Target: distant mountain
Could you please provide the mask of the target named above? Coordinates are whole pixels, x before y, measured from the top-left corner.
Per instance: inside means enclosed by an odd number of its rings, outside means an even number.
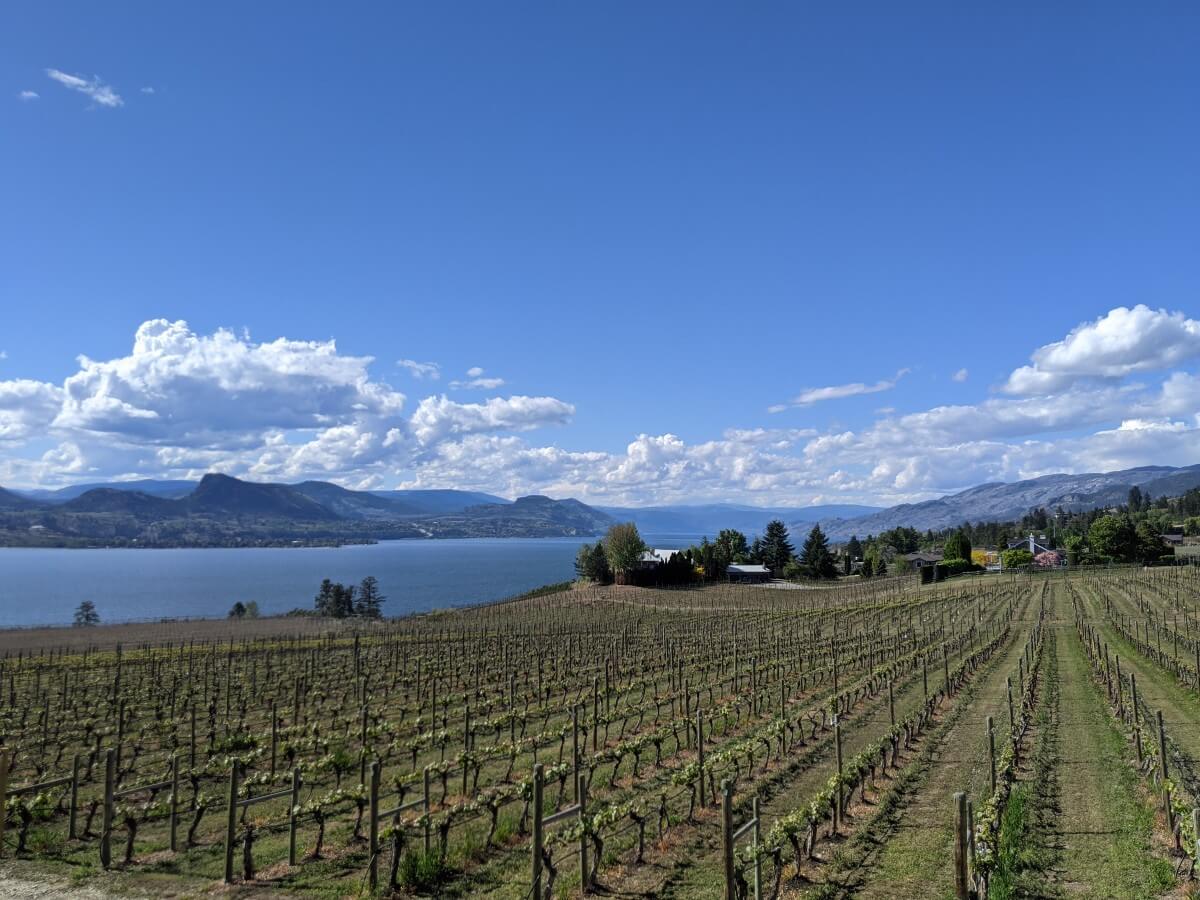
[[[573,499],[556,500],[540,495],[532,495],[519,498],[513,502],[500,504],[490,503],[469,507],[456,517],[450,516],[439,517],[439,521],[448,522],[458,517],[476,524],[487,522],[498,528],[516,530],[540,526],[547,527],[552,526],[568,535],[593,535],[605,529],[615,521],[604,513]]]
[[[472,506],[486,504],[506,504],[511,503],[507,499],[482,492],[451,490],[426,490],[415,490],[371,491],[367,492],[379,498],[396,502],[412,509],[415,515],[442,515],[462,512]]]
[[[398,497],[389,497],[372,492],[354,491],[326,482],[310,481],[291,486],[294,490],[319,504],[326,509],[343,518],[392,520],[401,517],[420,515],[425,511],[416,504],[409,503]]]
[[[789,523],[816,522],[829,518],[848,518],[880,511],[880,507],[856,505],[827,505],[807,507],[779,507],[769,508],[720,503],[716,504],[643,507],[595,507],[618,521],[633,521],[642,533],[716,536],[721,529],[733,528],[751,535],[761,534],[768,522],[777,518]]]
[[[251,482],[220,474],[207,474],[198,482],[140,482],[159,493],[136,490],[129,481],[91,488],[65,500],[63,492],[42,492],[42,498],[32,498],[0,489],[0,545],[105,546],[259,546],[285,544],[324,544],[418,537],[533,537],[593,535],[609,526],[611,518],[577,501],[531,496],[512,502],[486,493],[457,491],[416,491],[362,492],[315,480],[295,485]],[[180,485],[189,489],[179,495]]]
[[[15,492],[0,488],[0,510],[12,510],[27,509],[35,505],[30,499]]]
[[[340,518],[338,514],[289,485],[245,481],[221,474],[212,473],[204,476],[193,492],[180,502],[185,503],[189,511],[199,513],[309,520],[332,520]]]
[[[822,526],[833,540],[844,540],[854,533],[860,537],[901,526],[911,527],[922,531],[947,529],[968,521],[973,523],[1016,520],[1036,507],[1077,511],[1120,505],[1126,502],[1130,488],[1136,486],[1154,496],[1175,496],[1200,485],[1200,465],[1183,468],[1152,466],[1106,473],[1055,474],[1013,483],[987,483],[950,495],[919,503],[898,505],[866,516],[821,519]]]
[[[177,499],[191,493],[197,485],[196,481],[176,480],[137,480],[131,481],[79,484],[54,490],[38,489],[15,491],[27,498],[50,503],[65,503],[95,489],[107,489],[125,491],[134,491],[154,496]]]
[[[60,511],[98,514],[109,513],[145,517],[168,517],[178,514],[180,501],[131,490],[118,490],[107,488],[95,488],[57,507]]]

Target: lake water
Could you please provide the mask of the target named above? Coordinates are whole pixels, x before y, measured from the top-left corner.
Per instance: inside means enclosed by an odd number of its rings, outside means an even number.
[[[81,600],[93,600],[104,623],[164,617],[221,617],[238,601],[256,601],[263,614],[282,613],[297,607],[310,608],[322,578],[353,584],[373,574],[387,598],[383,611],[390,616],[500,599],[543,585],[571,579],[581,538],[408,540],[332,548],[194,549],[46,549],[0,548],[0,627],[68,623]],[[683,547],[694,541],[691,536],[646,535],[652,547]]]

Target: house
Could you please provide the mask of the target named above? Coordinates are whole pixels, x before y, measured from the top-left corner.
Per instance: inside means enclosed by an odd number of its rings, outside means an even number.
[[[758,564],[730,564],[726,570],[727,577],[730,582],[741,583],[763,583],[771,580],[771,571],[768,567]]]
[[[654,569],[669,562],[673,556],[681,552],[675,549],[646,549],[641,555],[638,566],[641,569]]]
[[[921,551],[913,553],[905,554],[902,558],[906,561],[911,569],[916,570],[939,564],[943,561],[943,553],[939,551]]]
[[[1031,532],[1028,537],[1013,541],[1008,542],[1008,549],[1026,549],[1034,556],[1044,552],[1050,552],[1049,548],[1043,545],[1040,541],[1046,541],[1044,535],[1035,538],[1034,534]]]

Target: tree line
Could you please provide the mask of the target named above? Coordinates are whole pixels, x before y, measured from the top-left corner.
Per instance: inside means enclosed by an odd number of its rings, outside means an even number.
[[[359,585],[345,585],[327,578],[322,581],[314,601],[315,610],[318,615],[333,618],[345,618],[353,616],[368,618],[382,618],[382,604],[387,598],[381,593],[377,579],[373,576],[366,576]]]
[[[706,536],[700,543],[676,552],[665,562],[643,565],[644,554],[651,549],[646,545],[634,523],[621,523],[612,526],[601,540],[594,544],[583,544],[578,551],[575,566],[577,578],[597,583],[638,584],[684,584],[705,581],[718,581],[726,578],[729,566],[736,564],[760,564],[766,566],[774,576],[789,579],[834,579],[839,573],[837,558],[819,525],[813,525],[797,554],[785,523],[774,519],[766,527],[763,534],[749,541],[744,533],[733,529],[722,529],[712,542]]]

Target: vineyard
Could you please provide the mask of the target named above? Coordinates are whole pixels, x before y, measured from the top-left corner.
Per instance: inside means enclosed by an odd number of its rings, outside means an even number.
[[[975,577],[922,586],[909,577],[797,590],[728,585],[679,590],[579,586],[541,596],[392,621],[272,630],[267,620],[241,636],[147,630],[137,644],[80,640],[10,651],[0,659],[0,785],[7,809],[0,841],[11,877],[45,877],[130,894],[237,892],[333,897],[401,894],[522,899],[600,894],[683,897],[1153,896],[1190,890],[1200,835],[1200,579],[1193,569],[1124,570]]]

